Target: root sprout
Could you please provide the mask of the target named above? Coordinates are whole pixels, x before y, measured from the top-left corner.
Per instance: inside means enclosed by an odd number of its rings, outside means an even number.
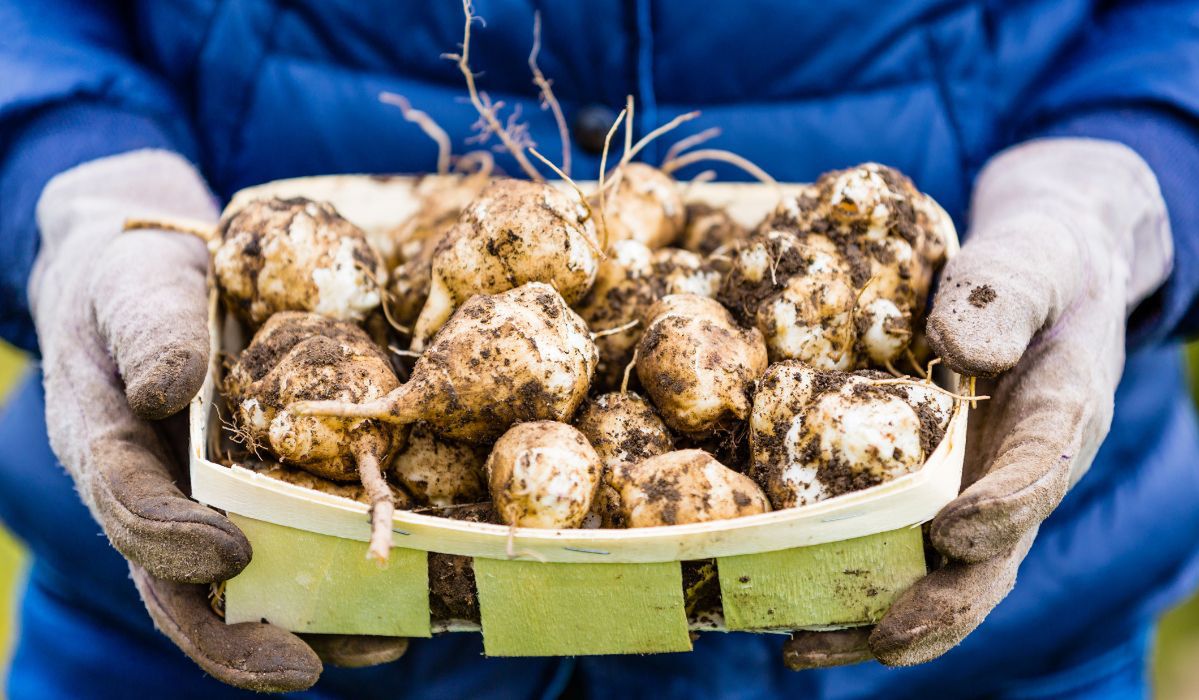
[[[408,100],[402,95],[390,92],[382,92],[379,97],[381,102],[395,106],[399,108],[404,119],[415,124],[436,143],[438,148],[437,173],[443,175],[449,172],[452,150],[451,140],[448,135],[427,113],[413,108]]]
[[[445,58],[455,61],[465,80],[470,101],[479,115],[479,120],[476,124],[478,134],[470,140],[474,143],[485,143],[493,134],[499,139],[503,149],[510,153],[524,172],[534,181],[543,182],[544,178],[528,159],[524,151],[529,144],[527,130],[519,121],[519,109],[514,109],[504,125],[498,118],[504,102],[492,102],[486,93],[478,91],[475,81],[475,76],[469,65],[469,57],[471,26],[477,18],[474,14],[471,0],[463,0],[462,4],[465,18],[462,44],[460,53],[444,54]]]

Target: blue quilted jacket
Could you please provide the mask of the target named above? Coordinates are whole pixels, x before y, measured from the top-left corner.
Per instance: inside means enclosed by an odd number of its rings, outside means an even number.
[[[1066,0],[733,1],[657,0],[479,0],[472,62],[491,97],[522,109],[534,138],[548,153],[557,150],[555,123],[539,107],[526,64],[535,9],[544,16],[541,61],[569,120],[637,97],[637,130],[641,133],[687,110],[704,114],[674,136],[720,125],[721,145],[743,154],[781,180],[809,180],[825,170],[872,159],[898,167],[939,200],[966,232],[972,179],[991,154],[1016,141],[1043,135],[1084,135],[1123,141],[1141,153],[1158,175],[1169,207],[1176,248],[1175,270],[1167,284],[1135,313],[1112,432],[1093,468],[1042,529],[1013,593],[965,643],[941,659],[916,669],[889,670],[873,664],[798,675],[782,670],[777,636],[704,636],[691,654],[630,658],[481,660],[478,640],[466,634],[419,642],[395,665],[364,671],[329,671],[314,697],[535,697],[569,693],[637,697],[1126,697],[1142,692],[1144,640],[1152,618],[1199,580],[1199,436],[1175,342],[1199,325],[1199,2]],[[91,159],[145,146],[173,149],[196,161],[220,197],[264,180],[316,173],[426,171],[434,167],[435,149],[419,130],[377,99],[382,89],[402,93],[462,142],[475,119],[453,64],[438,57],[461,41],[462,11],[457,1],[219,0],[0,0],[0,334],[36,352],[25,289],[38,242],[32,210],[43,185],[53,174]],[[236,697],[201,674],[149,626],[117,555],[98,534],[47,447],[38,379],[33,375],[0,419],[0,518],[30,545],[35,558],[21,608],[22,634],[8,682],[12,697]],[[596,172],[598,158],[575,140],[575,174]]]

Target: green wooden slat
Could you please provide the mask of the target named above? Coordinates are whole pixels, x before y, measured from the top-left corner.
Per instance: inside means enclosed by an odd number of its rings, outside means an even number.
[[[690,651],[691,645],[684,608],[680,563],[619,564],[546,563],[475,558],[474,567],[481,611],[485,653],[490,656],[559,656]]]
[[[230,518],[245,533],[253,548],[253,559],[243,572],[228,582],[226,589],[226,621],[230,623],[263,620],[297,632],[431,637],[428,596],[427,552],[393,547],[388,567],[383,569],[366,559],[367,543],[303,531],[230,514]]]
[[[921,530],[916,526],[844,541],[758,554],[720,558],[718,566],[725,620],[729,630],[764,630],[874,623],[879,620],[899,594],[926,573]]]

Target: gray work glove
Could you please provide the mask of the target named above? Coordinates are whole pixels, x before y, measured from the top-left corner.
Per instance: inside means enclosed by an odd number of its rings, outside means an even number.
[[[1134,151],[1113,142],[1084,139],[1045,139],[1014,147],[996,156],[982,172],[974,192],[971,233],[960,253],[946,266],[927,326],[929,343],[948,366],[961,374],[979,377],[978,392],[992,396],[971,413],[962,491],[930,524],[930,541],[947,562],[901,595],[877,626],[832,632],[798,632],[784,647],[784,662],[794,670],[851,663],[874,657],[888,665],[917,665],[942,655],[974,630],[1015,585],[1016,574],[1041,524],[1089,467],[1111,424],[1114,394],[1123,369],[1126,315],[1164,282],[1171,267],[1172,247],[1165,206],[1152,171]]]
[[[208,584],[235,576],[250,561],[251,547],[241,532],[222,514],[187,498],[186,438],[168,418],[184,409],[203,383],[209,360],[206,277],[208,261],[204,243],[190,236],[152,231],[120,233],[125,217],[216,220],[214,200],[197,171],[177,154],[146,150],[100,159],[60,174],[45,186],[36,211],[43,242],[30,283],[31,306],[43,358],[48,432],[53,450],[73,478],[80,495],[117,550],[129,560],[133,579],[157,627],[213,677],[229,684],[260,691],[300,690],[314,684],[322,671],[321,657],[295,635],[266,623],[224,624],[208,606]],[[313,643],[331,664],[356,666],[398,659],[407,645],[403,639],[314,637]]]

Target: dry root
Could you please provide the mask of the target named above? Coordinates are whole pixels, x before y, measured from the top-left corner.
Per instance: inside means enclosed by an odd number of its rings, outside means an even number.
[[[515,109],[504,124],[500,122],[499,115],[503,106],[503,102],[492,102],[485,92],[481,93],[475,83],[475,76],[469,65],[469,59],[471,27],[476,18],[474,14],[471,0],[463,0],[462,4],[465,18],[461,52],[456,54],[445,54],[445,58],[455,61],[465,80],[470,100],[479,116],[479,120],[476,124],[477,135],[470,140],[474,143],[485,143],[493,134],[499,139],[504,150],[511,154],[521,168],[532,180],[542,182],[544,178],[528,159],[524,151],[529,144],[527,127],[519,123],[519,111]]]
[[[414,109],[406,98],[399,94],[388,92],[382,92],[379,97],[380,101],[398,107],[406,120],[418,126],[438,145],[437,173],[443,175],[449,172],[452,150],[451,142],[447,133],[426,113],[420,110]]]

